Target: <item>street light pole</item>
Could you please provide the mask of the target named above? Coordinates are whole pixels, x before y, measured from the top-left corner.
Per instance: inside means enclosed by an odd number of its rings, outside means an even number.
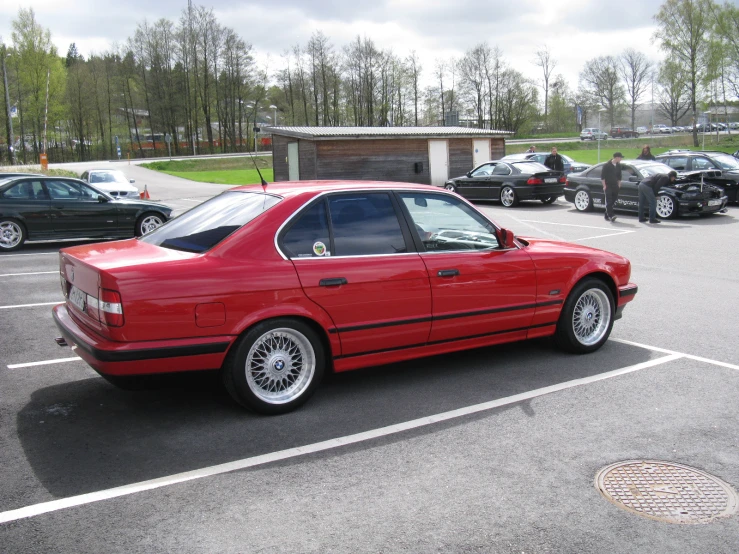
[[[598,145],[598,163],[600,163],[600,144],[602,135],[601,124],[601,113],[608,110],[603,109],[599,109],[598,116],[598,132],[599,134],[597,139]]]

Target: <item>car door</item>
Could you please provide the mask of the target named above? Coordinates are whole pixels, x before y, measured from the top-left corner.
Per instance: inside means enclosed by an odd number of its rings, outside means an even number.
[[[424,192],[398,192],[421,243],[421,257],[428,271],[433,304],[430,343],[503,335],[506,339],[525,338],[536,310],[536,274],[532,260],[522,248],[505,249],[498,242],[494,226],[465,202],[449,194]]]
[[[638,183],[641,179],[640,175],[634,167],[629,165],[621,164],[622,168],[622,177],[621,186],[619,192],[619,196],[615,206],[619,208],[631,211],[638,211]]]
[[[0,213],[5,217],[12,217],[21,220],[26,227],[30,239],[44,238],[50,234],[52,230],[49,198],[42,185],[40,179],[23,179],[5,189],[0,197]]]
[[[605,208],[605,195],[603,189],[601,177],[602,177],[602,169],[604,164],[599,164],[587,171],[577,178],[577,182],[581,182],[586,185],[589,190],[592,200],[594,206],[600,208]]]
[[[493,170],[491,178],[488,183],[488,190],[487,195],[488,198],[498,200],[500,197],[501,188],[506,184],[512,184],[513,180],[511,167],[506,164],[501,162],[496,164]]]
[[[65,237],[91,237],[114,236],[119,235],[117,206],[109,198],[91,187],[79,181],[59,179],[45,179],[44,183],[50,196],[50,202],[52,226],[56,236]]]
[[[474,169],[464,178],[457,181],[457,192],[466,198],[473,200],[483,200],[490,199],[490,183],[493,178],[493,174],[496,164],[490,163],[486,163]]]
[[[330,315],[341,342],[342,356],[352,356],[424,344],[429,337],[431,312],[431,293],[426,267],[415,249],[410,231],[397,215],[399,211],[393,196],[386,192],[346,193],[327,195],[302,211],[281,235],[280,244],[294,265],[306,295]]]

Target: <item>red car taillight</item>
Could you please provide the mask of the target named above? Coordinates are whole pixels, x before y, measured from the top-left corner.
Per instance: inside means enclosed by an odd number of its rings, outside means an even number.
[[[565,176],[564,175],[560,177],[558,182],[561,183],[567,183],[567,180]]]
[[[532,177],[527,180],[527,184],[532,185],[536,185],[543,184],[543,180],[539,178],[536,177]]]
[[[105,289],[100,289],[99,310],[101,322],[112,327],[121,327],[124,323],[123,309],[120,294],[116,291]]]

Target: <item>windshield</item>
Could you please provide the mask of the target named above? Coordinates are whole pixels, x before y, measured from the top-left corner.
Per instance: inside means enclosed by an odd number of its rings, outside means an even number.
[[[182,251],[201,253],[211,248],[235,231],[281,201],[280,197],[268,194],[236,191],[227,191],[197,206],[141,238],[143,242]]]
[[[125,176],[122,172],[118,171],[97,171],[95,172],[91,172],[90,175],[89,182],[93,184],[96,183],[129,183],[128,179]]]
[[[727,154],[728,155],[721,155],[713,156],[712,159],[720,165],[722,169],[727,170],[735,170],[739,169],[739,160]]]
[[[662,163],[656,163],[651,165],[643,166],[639,166],[637,169],[639,173],[644,178],[654,175],[659,174],[667,174],[674,169],[669,166]]]

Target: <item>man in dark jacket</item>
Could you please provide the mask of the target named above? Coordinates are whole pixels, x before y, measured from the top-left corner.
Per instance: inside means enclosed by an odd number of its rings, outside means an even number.
[[[638,186],[639,199],[638,204],[639,222],[647,222],[645,213],[648,206],[649,216],[649,223],[655,224],[660,223],[656,215],[656,195],[662,187],[674,183],[677,176],[676,171],[671,171],[667,174],[658,174],[652,175],[642,180]]]
[[[614,206],[617,201],[622,178],[622,172],[620,162],[624,156],[619,152],[615,152],[611,160],[603,165],[601,177],[603,187],[606,201],[606,208],[605,219],[612,222],[616,220],[614,213]]]
[[[557,147],[552,147],[550,155],[545,159],[544,164],[547,168],[558,171],[564,171],[564,162],[562,156],[557,153]]]

